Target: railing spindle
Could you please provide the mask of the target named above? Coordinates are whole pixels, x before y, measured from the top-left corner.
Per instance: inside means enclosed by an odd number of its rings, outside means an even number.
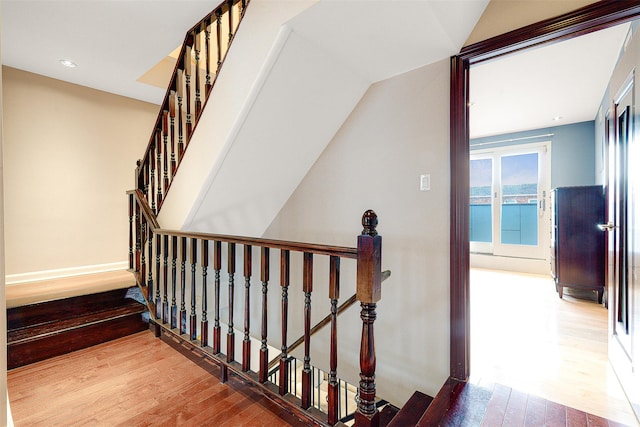
[[[262,247],[261,252],[261,272],[262,294],[262,314],[261,337],[261,343],[259,363],[259,381],[263,383],[267,381],[268,369],[268,349],[267,344],[268,322],[268,313],[267,309],[268,305],[267,297],[269,276],[269,248],[265,247]]]
[[[302,409],[308,409],[311,404],[311,378],[310,355],[310,349],[311,309],[311,296],[313,285],[313,253],[304,252],[303,275],[303,290],[305,295],[304,310],[304,361],[302,375]]]
[[[173,179],[176,173],[177,165],[176,161],[175,144],[175,131],[176,101],[176,91],[171,89],[169,96],[169,109],[170,131],[170,135],[171,155],[170,159],[171,165],[171,178]]]
[[[150,181],[150,187],[149,191],[148,196],[151,201],[151,208],[154,214],[157,214],[156,198],[155,187],[155,160],[154,156],[155,152],[155,144],[149,152],[150,176],[149,183]]]
[[[208,331],[207,308],[207,272],[208,264],[209,242],[208,240],[202,240],[202,248],[201,252],[202,262],[201,260],[202,268],[202,307],[201,330],[201,346],[204,347],[208,346]]]
[[[381,298],[381,239],[376,230],[378,220],[375,212],[369,210],[362,216],[363,232],[358,238],[357,289],[357,298],[361,303],[362,332],[361,337],[359,398],[357,402],[357,411],[355,415],[355,425],[364,427],[379,426],[379,413],[375,404],[376,391],[375,380],[376,358],[374,336],[374,322],[376,318],[376,304]]]
[[[157,187],[157,206],[158,212],[162,204],[163,200],[162,182],[161,173],[163,169],[162,164],[162,153],[161,132],[161,128],[156,128],[155,133],[156,157],[157,167],[156,165]]]
[[[280,282],[282,290],[281,309],[282,320],[281,321],[281,334],[282,338],[281,353],[279,368],[280,377],[279,394],[284,395],[290,390],[288,378],[289,379],[287,338],[288,326],[288,290],[290,282],[290,250],[282,250],[280,264],[281,280]]]
[[[177,112],[178,118],[178,162],[181,161],[184,154],[184,142],[183,127],[184,117],[182,105],[183,105],[184,87],[184,73],[182,69],[178,69],[177,71],[176,80],[177,88],[178,96],[177,94],[178,108]]]
[[[151,302],[152,298],[151,290],[150,275],[150,267],[149,270],[149,275],[147,278],[147,264],[145,254],[145,249],[146,245],[145,242],[151,239],[150,234],[152,233],[148,233],[148,226],[147,222],[143,219],[140,226],[141,230],[141,269],[140,276],[146,288],[146,293],[145,298],[147,302]],[[145,239],[147,235],[149,235],[149,239]],[[149,243],[149,248],[151,247],[151,243]]]
[[[175,329],[177,325],[177,314],[176,291],[176,284],[177,282],[176,278],[177,262],[178,243],[177,236],[172,236],[172,273],[171,277],[172,287],[171,313],[170,319],[171,317],[170,325],[171,329]]]
[[[220,308],[220,281],[221,259],[221,241],[214,241],[214,267],[215,277],[214,275],[215,309],[213,335],[213,354],[219,354],[221,346]]]
[[[230,45],[232,41],[233,37],[233,0],[228,0],[228,27],[229,32],[228,39],[228,45]]]
[[[185,335],[187,331],[186,318],[186,309],[185,305],[186,293],[186,270],[187,238],[182,236],[180,241],[181,261],[181,276],[180,280],[181,284],[181,296],[180,319],[180,333]]]
[[[221,21],[222,13],[219,8],[216,12],[216,28],[217,56],[216,77],[220,70],[222,63],[222,40],[221,27],[222,23]]]
[[[331,323],[330,346],[330,368],[328,382],[328,424],[333,425],[339,421],[339,411],[338,407],[339,397],[339,385],[337,381],[337,358],[338,354],[337,345],[337,306],[340,290],[340,258],[335,256],[330,256],[330,272],[329,295],[331,302]]]
[[[242,370],[246,372],[250,370],[251,349],[250,332],[250,287],[252,271],[252,245],[244,245],[244,267],[245,289],[244,321],[244,334],[243,343],[242,366]]]
[[[168,147],[169,141],[169,110],[163,110],[162,131],[163,158],[163,186],[165,194],[169,186],[169,163],[168,159],[169,151]]]
[[[161,279],[161,249],[162,241],[159,234],[156,238],[156,249],[155,255],[156,259],[155,280],[155,316],[158,321],[161,319],[161,295],[160,291]]]
[[[200,66],[200,60],[201,38],[201,32],[194,31],[194,48],[195,70],[195,113],[196,117],[199,117],[202,107],[200,90],[201,80],[200,73],[201,75]],[[202,27],[200,29],[202,32]]]
[[[196,325],[196,275],[197,253],[197,239],[192,237],[191,242],[191,286],[191,290],[190,294],[191,298],[190,326],[189,328],[190,336],[191,341],[195,341],[197,337]]]
[[[188,145],[192,132],[192,115],[191,102],[192,104],[191,95],[191,75],[192,71],[191,58],[191,53],[193,42],[193,36],[191,33],[188,37],[187,45],[185,46],[184,69],[185,80],[186,102],[186,145]]]
[[[228,245],[228,267],[229,281],[228,283],[229,317],[227,339],[227,362],[231,362],[235,360],[235,338],[233,326],[234,288],[234,277],[236,265],[236,244],[229,242]]]
[[[133,193],[129,197],[129,269],[133,271],[134,265],[134,232],[133,228],[134,216],[134,204]]]
[[[163,289],[162,312],[162,321],[165,325],[168,321],[168,291],[168,266],[169,244],[169,235],[163,235]]]
[[[211,59],[210,44],[211,20],[211,17],[204,23],[205,27],[204,29],[205,37],[206,66],[205,89],[205,100],[209,94],[212,87],[211,75],[210,64]]]

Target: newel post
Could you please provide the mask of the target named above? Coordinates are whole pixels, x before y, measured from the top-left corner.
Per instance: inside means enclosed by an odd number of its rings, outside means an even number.
[[[357,298],[361,303],[361,317],[363,324],[362,329],[360,353],[360,369],[359,396],[357,402],[357,411],[355,415],[355,426],[360,427],[377,427],[379,423],[379,414],[375,402],[376,395],[375,376],[376,361],[374,335],[374,322],[376,318],[376,304],[381,298],[381,256],[382,240],[375,229],[378,223],[377,216],[373,210],[367,210],[362,217],[363,233],[358,237],[357,278]]]

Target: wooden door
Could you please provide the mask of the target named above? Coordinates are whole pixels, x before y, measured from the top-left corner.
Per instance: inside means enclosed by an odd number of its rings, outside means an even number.
[[[640,240],[637,235],[637,214],[635,194],[640,188],[637,182],[637,175],[630,166],[634,163],[631,159],[635,152],[633,137],[634,133],[634,76],[632,72],[614,100],[614,110],[608,119],[609,135],[608,153],[607,208],[607,223],[600,226],[607,232],[607,280],[609,319],[609,359],[637,415],[640,416],[640,375],[636,372],[639,367],[636,355],[638,350],[634,350],[634,340],[638,331],[634,331],[634,321],[638,322],[640,314],[633,304],[638,304],[635,289],[638,285],[637,275],[638,259],[634,258],[634,253],[640,249]]]

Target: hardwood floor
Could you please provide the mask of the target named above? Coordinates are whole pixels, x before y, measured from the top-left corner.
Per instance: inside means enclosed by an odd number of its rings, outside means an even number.
[[[8,372],[8,388],[12,414],[16,426],[183,426],[298,426],[304,424],[235,378],[224,385],[217,380],[218,368],[201,360],[191,360],[172,348],[170,341],[155,338],[151,332],[146,331],[107,343],[12,370]]]
[[[595,302],[573,297],[569,291],[562,300],[558,298],[552,279],[547,276],[475,269],[471,269],[471,382],[502,384],[520,392],[538,396],[563,405],[631,426],[639,425],[607,360],[607,310]]]

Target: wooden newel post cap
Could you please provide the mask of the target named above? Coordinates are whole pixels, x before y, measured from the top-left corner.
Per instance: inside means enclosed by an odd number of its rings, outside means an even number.
[[[376,228],[378,224],[378,220],[377,215],[373,210],[368,210],[363,214],[362,219],[363,230],[362,235],[375,236],[378,234]]]
[[[367,210],[362,217],[362,221],[363,229],[362,233],[358,238],[357,279],[357,299],[363,303],[374,303],[380,300],[381,296],[381,242],[382,238],[377,232],[376,227],[378,223],[378,218],[373,210]]]

